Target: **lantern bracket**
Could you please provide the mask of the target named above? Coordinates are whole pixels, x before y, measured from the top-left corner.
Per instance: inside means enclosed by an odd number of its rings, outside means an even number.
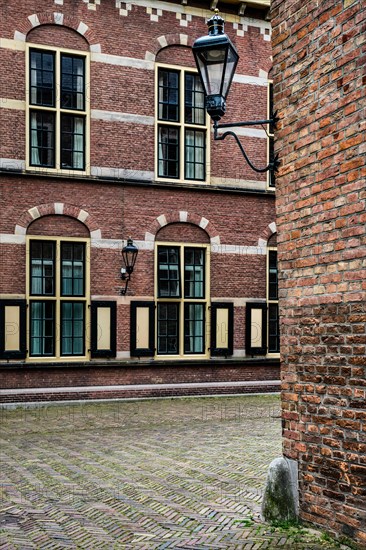
[[[274,113],[273,118],[253,121],[246,121],[231,123],[225,123],[219,124],[217,120],[214,120],[213,126],[214,130],[214,140],[219,141],[223,140],[228,136],[233,136],[244,158],[250,167],[255,171],[261,173],[269,171],[277,171],[280,163],[277,153],[270,161],[266,167],[260,168],[256,167],[250,160],[243,146],[236,133],[231,130],[226,131],[222,134],[219,134],[219,130],[229,128],[252,126],[260,125],[264,127],[264,125],[271,125],[274,130],[279,119],[276,112]],[[268,133],[265,129],[267,135],[268,137]]]

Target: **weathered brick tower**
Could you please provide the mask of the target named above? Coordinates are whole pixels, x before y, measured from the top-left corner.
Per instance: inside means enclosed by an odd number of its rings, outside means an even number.
[[[282,307],[282,352],[284,455],[299,462],[300,516],[341,536],[345,535],[366,546],[365,504],[366,500],[366,414],[365,410],[366,332],[366,271],[365,110],[366,99],[365,52],[366,7],[364,2],[355,0],[272,0],[274,68],[274,102],[280,117],[276,146],[282,161],[277,190],[277,205],[279,240],[280,303]]]

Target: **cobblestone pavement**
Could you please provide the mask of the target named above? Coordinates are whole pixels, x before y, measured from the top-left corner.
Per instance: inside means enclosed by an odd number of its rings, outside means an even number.
[[[61,549],[66,548],[89,549],[243,549],[288,548],[311,549],[337,547],[320,538],[319,534],[307,531],[271,529],[259,521],[260,502],[268,466],[272,459],[281,454],[279,396],[271,395],[212,398],[151,400],[146,401],[52,405],[29,409],[1,410],[1,549]]]

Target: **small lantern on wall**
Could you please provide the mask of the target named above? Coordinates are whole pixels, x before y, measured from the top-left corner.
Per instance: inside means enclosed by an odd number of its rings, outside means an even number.
[[[134,244],[132,239],[128,238],[126,246],[123,247],[122,252],[122,256],[124,265],[121,269],[121,278],[125,283],[125,288],[121,290],[121,296],[126,294],[131,275],[134,269],[134,267],[137,257],[138,252],[138,248]]]

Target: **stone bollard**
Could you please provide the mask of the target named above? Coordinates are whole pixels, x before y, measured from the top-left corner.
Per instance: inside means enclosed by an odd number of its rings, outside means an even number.
[[[297,521],[298,517],[298,470],[296,461],[281,457],[273,460],[269,467],[264,493],[262,505],[262,518],[266,521],[270,523],[288,521]]]

